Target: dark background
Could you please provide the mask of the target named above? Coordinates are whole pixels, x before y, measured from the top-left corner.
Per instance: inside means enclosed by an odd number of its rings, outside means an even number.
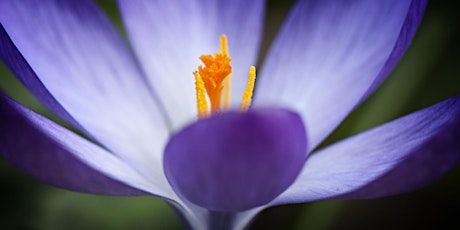
[[[385,83],[361,106],[326,140],[327,144],[391,120],[460,93],[460,8],[455,0],[436,0],[430,2],[420,29],[406,55]],[[160,199],[152,197],[125,198],[121,197],[106,197],[70,192],[44,184],[19,171],[0,158],[0,229],[44,229],[48,230],[67,229],[181,229],[181,225],[173,210]],[[459,229],[460,203],[460,167],[457,167],[439,181],[423,189],[407,194],[373,200],[353,201],[334,200],[276,207],[266,210],[255,219],[250,229],[411,229],[415,228],[432,229]],[[49,117],[54,117],[16,82],[4,65],[0,62],[0,87],[12,97],[31,108]],[[268,3],[265,36],[261,51],[264,55],[293,1],[272,1]],[[114,20],[117,26],[122,29],[114,1],[97,1]]]

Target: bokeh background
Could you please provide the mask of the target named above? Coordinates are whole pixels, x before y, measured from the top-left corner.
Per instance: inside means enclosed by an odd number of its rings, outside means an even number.
[[[422,24],[409,51],[391,75],[377,91],[363,104],[326,140],[325,145],[391,120],[460,93],[460,8],[455,0],[434,0],[429,3]],[[36,180],[16,169],[0,158],[0,229],[62,230],[101,229],[183,229],[180,221],[173,210],[162,200],[154,197],[139,197],[133,198],[97,196],[72,192],[53,187]],[[460,167],[457,167],[440,180],[425,188],[411,193],[373,200],[349,201],[335,200],[314,202],[306,204],[288,205],[271,208],[261,213],[253,222],[249,229],[417,229],[460,229]],[[53,119],[57,118],[44,108],[17,82],[5,66],[0,62],[0,87],[12,97],[36,111]],[[267,7],[265,35],[261,50],[262,56],[267,50],[289,9],[294,1],[270,0]],[[98,0],[100,4],[118,27],[123,31],[114,0]],[[264,62],[262,57],[259,62],[259,66]]]

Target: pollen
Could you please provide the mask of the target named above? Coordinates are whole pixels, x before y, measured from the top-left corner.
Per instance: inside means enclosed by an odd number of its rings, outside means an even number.
[[[229,109],[230,105],[231,82],[232,72],[231,59],[229,55],[228,48],[227,39],[225,35],[222,35],[220,39],[220,52],[212,55],[201,55],[200,58],[204,65],[199,66],[197,71],[192,72],[195,78],[195,85],[198,117],[203,118],[221,111],[225,111]],[[249,72],[249,76],[247,88],[242,97],[242,101],[240,107],[240,111],[247,111],[250,106],[255,82],[256,74],[255,67],[251,65]],[[208,100],[210,105],[210,112],[208,109]]]
[[[242,100],[240,108],[241,111],[246,111],[248,110],[251,103],[253,91],[255,83],[256,75],[256,70],[254,66],[251,66],[249,71],[249,75],[248,84],[242,98]]]
[[[201,117],[206,117],[208,114],[208,108],[206,100],[206,93],[203,80],[201,76],[198,72],[194,72],[195,79],[196,85],[196,94],[197,106],[198,116]]]

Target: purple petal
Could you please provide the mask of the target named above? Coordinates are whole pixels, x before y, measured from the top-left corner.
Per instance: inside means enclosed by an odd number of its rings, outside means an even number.
[[[124,42],[106,17],[90,1],[48,0],[37,1],[26,0],[22,1],[0,1],[0,22],[3,27],[0,31],[0,57],[12,71],[28,88],[37,98],[53,111],[131,164],[152,180],[156,180],[168,187],[162,171],[162,149],[167,141],[168,131],[158,108],[133,58]]]
[[[174,128],[180,127],[196,118],[196,107],[193,71],[201,64],[199,56],[203,54],[211,54],[219,51],[219,39],[222,34],[226,34],[228,38],[229,52],[232,59],[233,70],[232,85],[232,98],[233,104],[239,104],[247,83],[249,67],[255,64],[261,36],[264,7],[264,0],[254,0],[250,1],[240,0],[217,1],[213,0],[177,0],[159,1],[137,0],[118,0],[120,8],[130,39],[142,65],[149,78],[152,87],[157,92],[170,118]]]
[[[241,211],[268,203],[288,187],[297,176],[303,164],[306,154],[306,136],[303,124],[299,116],[289,111],[278,109],[262,109],[246,113],[232,112],[225,113],[201,120],[187,127],[172,137],[165,150],[164,162],[166,175],[174,190],[192,202],[207,209],[221,211]]]
[[[247,229],[247,227],[250,223],[253,218],[266,207],[259,207],[243,212],[241,212],[237,213],[234,222],[234,229]]]
[[[312,155],[307,161],[302,173],[287,191],[275,200],[273,204],[304,202],[329,198],[373,198],[411,191],[422,187],[439,178],[460,162],[460,95],[459,95],[435,105],[339,142]]]
[[[155,189],[127,165],[103,149],[89,142],[58,125],[16,103],[0,94],[0,154],[7,160],[25,172],[45,182],[67,189],[80,192],[108,195],[127,196],[148,194],[142,190],[152,192],[161,190]]]
[[[255,104],[287,106],[301,114],[308,129],[310,149],[315,147],[362,101],[378,86],[392,69],[404,53],[410,43],[421,20],[423,11],[426,4],[426,0],[389,0],[385,1],[373,0],[347,1],[323,0],[304,0],[297,3],[283,27],[270,53],[259,77],[257,91],[255,95]]]

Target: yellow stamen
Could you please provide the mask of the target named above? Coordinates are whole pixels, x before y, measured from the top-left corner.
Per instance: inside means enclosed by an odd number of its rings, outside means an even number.
[[[207,117],[208,115],[208,110],[206,98],[206,93],[204,83],[202,78],[199,73],[195,71],[196,72],[193,72],[195,78],[196,94],[197,105],[198,117],[200,118]]]
[[[224,99],[223,106],[224,110],[228,110],[229,108],[230,103],[231,83],[231,73],[225,78],[224,87]],[[228,56],[229,56],[228,46],[227,39],[225,35],[223,35],[221,36],[220,45],[220,53],[225,55]]]
[[[208,105],[207,106],[206,94],[208,97],[211,109],[210,113],[213,114],[222,110],[228,110],[230,103],[231,77],[232,67],[230,64],[231,58],[230,60],[226,35],[222,35],[220,39],[220,52],[213,55],[204,55],[200,56],[200,60],[203,62],[204,66],[199,66],[197,71],[193,72],[196,83],[196,93],[198,116],[200,118],[209,116]],[[251,66],[249,73],[249,78],[246,90],[243,96],[243,100],[240,107],[240,111],[247,111],[251,103],[252,93],[255,82],[255,67]]]
[[[220,53],[224,55],[229,56],[228,45],[227,41],[227,37],[225,35],[221,35],[220,42]]]
[[[228,110],[230,105],[231,87],[231,74],[229,74],[226,78],[224,84],[224,101],[223,106],[224,110]]]
[[[242,98],[242,102],[240,106],[240,111],[246,111],[249,109],[252,99],[253,91],[255,83],[256,75],[256,70],[254,66],[251,66],[249,71],[249,75],[248,84]]]
[[[211,107],[211,113],[214,113],[220,110],[221,104],[221,97],[224,86],[223,82],[226,77],[231,73],[232,69],[230,62],[231,60],[229,56],[227,55],[228,51],[227,41],[225,35],[222,35],[221,40],[221,52],[213,55],[204,55],[200,56],[200,60],[204,63],[204,67],[199,65],[198,72],[201,76],[203,80],[206,91],[210,101]]]

